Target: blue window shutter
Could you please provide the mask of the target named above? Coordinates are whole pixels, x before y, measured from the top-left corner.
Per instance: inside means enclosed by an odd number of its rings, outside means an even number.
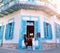
[[[55,30],[56,38],[59,38],[59,28],[57,23],[55,23]]]
[[[46,28],[47,30],[46,25],[46,23],[44,21],[44,38],[46,38],[47,34]]]
[[[2,42],[3,36],[4,29],[4,25],[0,26],[0,46],[2,46]]]
[[[37,35],[38,31],[38,21],[36,21],[34,22],[35,28],[35,32]]]
[[[12,40],[13,39],[14,29],[14,22],[10,23],[9,22],[6,26],[6,30],[5,39],[8,40]],[[11,25],[10,26],[10,24],[11,24]]]
[[[11,31],[10,38],[13,39],[14,29],[14,22],[12,22]]]
[[[0,27],[0,41],[1,39],[1,25]]]
[[[40,25],[39,21],[35,21],[34,24],[35,28],[34,26],[35,29],[34,30],[35,35],[34,33],[35,38],[38,38],[38,34],[37,36],[38,32],[40,34]],[[41,37],[42,36],[40,36],[40,37]]]
[[[60,25],[57,23],[55,23],[55,34],[57,40],[58,38],[60,43]]]
[[[4,26],[5,25],[1,26],[1,34],[0,32],[1,36],[1,40],[3,38]]]
[[[6,30],[5,39],[8,40],[9,40],[9,38],[10,26],[8,23],[6,26]]]
[[[50,24],[45,22],[44,23],[44,38],[47,39],[52,39],[52,29]],[[48,25],[47,26],[47,24],[48,24]]]
[[[56,39],[58,34],[57,33],[57,24],[55,22],[55,31],[56,37]]]
[[[26,26],[27,28],[26,23],[27,25],[26,21],[22,20],[21,29],[21,35],[20,35],[22,38],[23,40],[24,34],[26,34]]]
[[[52,29],[50,23],[48,26],[48,39],[52,39]]]

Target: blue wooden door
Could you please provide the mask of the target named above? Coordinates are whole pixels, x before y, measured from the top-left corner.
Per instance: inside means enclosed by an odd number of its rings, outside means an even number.
[[[37,40],[34,40],[38,42],[35,48],[35,49],[39,49],[37,50],[41,49],[42,44],[41,40],[42,42],[40,31],[40,19],[39,21],[35,21],[35,39]],[[39,33],[39,37],[38,35]]]
[[[24,47],[22,42],[24,41],[24,36],[26,33],[26,21],[22,20],[21,19],[21,23],[20,34],[19,38],[19,42],[18,46],[19,44],[19,49],[23,49],[25,46]]]

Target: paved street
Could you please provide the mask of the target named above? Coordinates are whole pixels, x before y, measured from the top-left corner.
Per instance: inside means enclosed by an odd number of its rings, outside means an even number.
[[[60,48],[58,48],[47,50],[43,50],[39,51],[39,50],[32,51],[26,50],[22,50],[10,49],[4,48],[0,48],[0,53],[60,53]]]

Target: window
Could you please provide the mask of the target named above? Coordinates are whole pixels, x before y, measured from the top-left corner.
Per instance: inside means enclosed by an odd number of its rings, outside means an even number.
[[[5,38],[6,40],[10,40],[13,39],[14,29],[14,22],[10,22],[12,23],[8,23],[6,26],[6,31]]]
[[[55,24],[55,30],[56,38],[59,39],[60,39],[60,25],[56,23]]]
[[[44,23],[44,38],[47,39],[52,39],[52,29],[50,24],[45,22]]]

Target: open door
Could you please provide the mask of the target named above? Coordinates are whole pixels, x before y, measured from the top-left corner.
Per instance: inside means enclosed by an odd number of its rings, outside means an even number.
[[[27,28],[26,34],[27,40],[26,38],[27,44],[26,46],[32,46],[32,39],[34,36],[34,21],[27,21],[27,26],[26,30]]]

